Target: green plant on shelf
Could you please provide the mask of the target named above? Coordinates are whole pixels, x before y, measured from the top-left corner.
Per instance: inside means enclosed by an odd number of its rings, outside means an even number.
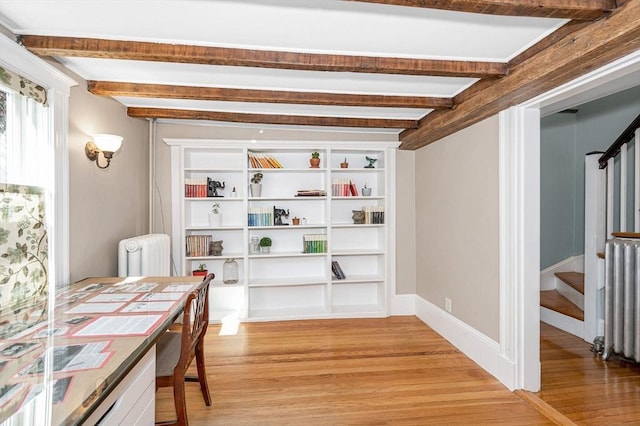
[[[318,158],[320,157],[320,153],[316,151],[314,153],[313,151],[311,155],[312,157],[313,158]]]
[[[256,184],[260,184],[263,177],[263,174],[258,172],[259,173],[255,173],[251,179],[251,183]]]
[[[262,237],[259,242],[259,246],[262,247],[269,247],[272,245],[272,241],[271,238],[267,237]]]

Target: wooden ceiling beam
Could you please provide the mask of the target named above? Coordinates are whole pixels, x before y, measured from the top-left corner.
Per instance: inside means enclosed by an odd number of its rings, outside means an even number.
[[[308,126],[319,126],[373,128],[385,128],[400,129],[415,128],[418,120],[402,119],[387,119],[344,117],[332,117],[288,115],[262,114],[193,110],[158,108],[134,107],[127,107],[127,116],[139,118],[174,119],[205,120],[261,124],[295,125]]]
[[[416,149],[426,145],[465,128],[512,106],[516,105],[570,81],[621,57],[640,49],[640,0],[628,0],[608,16],[587,26],[583,26],[539,52],[512,67],[509,74],[491,84],[480,84],[480,89],[471,89],[471,94],[457,96],[461,101],[451,111],[435,111],[419,121],[419,129],[403,131],[400,136],[402,149]]]
[[[101,39],[24,35],[19,38],[20,43],[30,51],[41,56],[83,57],[200,64],[319,71],[417,75],[482,78],[488,76],[502,76],[507,74],[507,67],[505,63],[475,61],[465,61],[344,55],[303,53],[187,45]]]
[[[454,105],[451,98],[407,96],[368,95],[337,93],[303,92],[244,89],[212,87],[203,87],[104,81],[87,81],[88,91],[96,95],[155,98],[182,99],[216,101],[270,103],[303,104],[342,106],[418,108],[426,108],[431,109],[450,108]]]
[[[439,0],[348,0],[353,1],[391,5],[438,9],[451,11],[498,15],[538,17],[593,21],[601,17],[616,8],[616,0],[451,0],[447,1]]]

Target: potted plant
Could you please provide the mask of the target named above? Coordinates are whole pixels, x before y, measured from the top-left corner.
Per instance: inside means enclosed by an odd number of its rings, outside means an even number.
[[[345,157],[344,161],[340,163],[340,167],[343,168],[347,168],[349,167],[349,163],[347,161],[346,157]]]
[[[206,276],[208,272],[206,264],[203,263],[199,265],[198,269],[192,271],[192,275],[195,276]]]
[[[209,221],[209,225],[212,227],[219,227],[221,224],[221,219],[220,204],[216,202],[212,205],[212,209],[208,216]]]
[[[367,183],[365,183],[363,188],[361,189],[363,197],[364,196],[369,196],[371,195],[372,189],[369,187],[367,187]]]
[[[257,172],[259,173],[254,173],[253,178],[252,176],[250,185],[251,191],[251,196],[254,197],[260,197],[261,195],[261,181],[263,177],[263,173]]]
[[[260,252],[263,253],[269,253],[272,242],[271,238],[267,237],[262,237],[259,242]]]
[[[310,167],[313,168],[319,168],[320,160],[320,156],[319,152],[315,151],[311,154],[310,165]]]

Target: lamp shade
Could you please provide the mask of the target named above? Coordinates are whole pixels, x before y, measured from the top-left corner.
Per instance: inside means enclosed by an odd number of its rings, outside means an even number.
[[[100,151],[107,152],[116,152],[120,148],[122,143],[123,137],[117,135],[107,134],[94,134],[93,137],[93,141]]]

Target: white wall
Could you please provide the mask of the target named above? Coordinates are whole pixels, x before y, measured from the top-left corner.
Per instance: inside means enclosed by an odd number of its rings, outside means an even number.
[[[452,315],[495,341],[499,341],[499,181],[498,157],[499,127],[498,117],[494,116],[416,151],[415,157],[416,249],[416,294],[439,308],[445,309],[445,297],[452,300]]]

